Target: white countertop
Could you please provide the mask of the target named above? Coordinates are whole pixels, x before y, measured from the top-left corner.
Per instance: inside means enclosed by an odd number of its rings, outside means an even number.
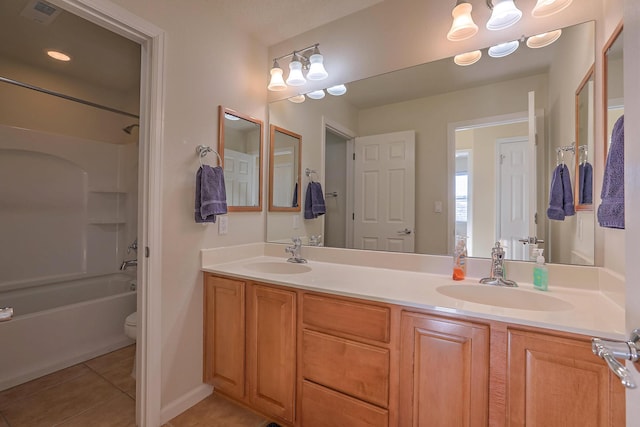
[[[517,324],[533,326],[613,339],[625,339],[624,330],[625,321],[624,310],[599,291],[560,287],[550,287],[548,292],[536,291],[531,284],[519,283],[518,289],[502,288],[505,292],[532,292],[531,298],[543,295],[556,298],[571,304],[567,309],[551,311],[516,309],[472,302],[446,296],[437,290],[439,286],[462,284],[480,286],[477,278],[454,282],[449,275],[341,264],[308,260],[309,272],[278,274],[257,271],[256,265],[263,263],[286,263],[286,258],[267,256],[256,256],[247,258],[215,264],[203,260],[203,271],[302,289],[352,297],[453,314],[457,314]]]

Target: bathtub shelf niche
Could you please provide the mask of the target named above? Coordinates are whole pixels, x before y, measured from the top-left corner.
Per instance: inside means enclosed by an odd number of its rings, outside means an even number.
[[[88,205],[88,223],[94,225],[111,225],[126,224],[124,217],[125,207],[127,193],[122,191],[102,189],[89,190]]]

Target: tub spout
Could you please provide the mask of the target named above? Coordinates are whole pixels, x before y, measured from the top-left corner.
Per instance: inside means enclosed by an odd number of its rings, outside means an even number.
[[[134,260],[126,260],[121,264],[120,269],[121,271],[125,270],[129,267],[132,267],[137,266],[137,259],[132,259]]]

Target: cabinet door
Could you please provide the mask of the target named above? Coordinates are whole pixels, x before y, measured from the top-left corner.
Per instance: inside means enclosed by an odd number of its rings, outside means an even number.
[[[517,330],[509,330],[509,347],[507,411],[507,426],[560,426],[564,427],[579,426],[624,426],[624,408],[615,407],[625,400],[615,396],[623,389],[619,382],[610,372],[606,364],[596,356],[592,354],[590,342],[586,340],[571,339]]]
[[[416,313],[403,313],[401,322],[400,375],[400,401],[399,426],[488,426],[489,361],[489,328],[483,325],[460,321],[444,319]]]
[[[204,382],[214,385],[215,389],[233,397],[240,399],[244,396],[245,374],[244,368],[245,358],[245,282],[223,278],[207,274],[205,278],[204,309]]]
[[[248,371],[250,388],[249,395],[250,401],[254,407],[269,415],[293,422],[295,394],[296,352],[296,296],[294,292],[254,284],[249,290],[248,309]]]

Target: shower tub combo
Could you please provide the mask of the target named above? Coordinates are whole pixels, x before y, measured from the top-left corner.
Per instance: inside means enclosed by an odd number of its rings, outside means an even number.
[[[11,320],[0,322],[0,391],[133,343],[124,333],[123,327],[125,318],[136,310],[136,280],[132,275],[117,273],[108,275],[69,280],[2,292],[0,296],[0,306],[14,307],[14,314]]]

